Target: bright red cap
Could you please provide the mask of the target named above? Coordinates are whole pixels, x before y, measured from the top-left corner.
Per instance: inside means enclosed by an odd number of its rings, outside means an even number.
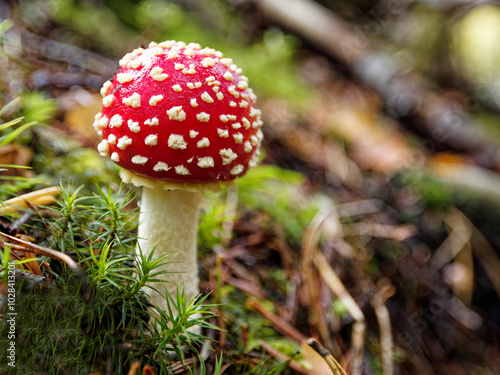
[[[221,52],[207,48],[202,49],[198,44],[169,41],[157,44],[152,42],[147,49],[139,48],[125,55],[120,61],[120,67],[111,81],[107,81],[102,88],[103,104],[102,113],[97,113],[94,127],[103,139],[97,148],[102,156],[108,156],[119,165],[133,173],[153,179],[197,183],[225,181],[244,175],[249,167],[256,166],[262,137],[260,111],[254,107],[256,97],[248,86],[248,80],[230,59],[224,58]]]

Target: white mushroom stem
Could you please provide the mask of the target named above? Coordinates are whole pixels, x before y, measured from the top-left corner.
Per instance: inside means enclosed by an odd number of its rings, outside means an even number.
[[[149,187],[143,186],[140,212],[138,233],[139,239],[138,244],[144,254],[149,255],[155,248],[155,256],[169,253],[168,263],[154,271],[164,270],[170,272],[159,277],[166,283],[147,283],[161,293],[159,294],[149,288],[145,288],[152,300],[162,311],[168,311],[166,302],[165,289],[175,302],[177,286],[181,292],[183,288],[188,302],[197,296],[199,289],[197,250],[197,233],[198,225],[200,193],[186,190],[166,190],[162,185],[156,185]]]

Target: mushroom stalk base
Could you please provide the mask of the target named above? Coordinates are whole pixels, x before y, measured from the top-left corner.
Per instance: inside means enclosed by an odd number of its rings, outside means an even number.
[[[155,256],[167,253],[171,255],[166,259],[167,264],[154,271],[168,271],[169,273],[157,277],[166,281],[165,283],[148,283],[148,285],[158,290],[160,294],[149,288],[145,288],[152,300],[162,311],[168,311],[165,293],[169,294],[175,302],[177,286],[180,291],[184,290],[188,302],[198,295],[199,289],[197,250],[198,207],[201,193],[182,190],[166,190],[161,186],[155,186],[151,188],[143,187],[138,233],[139,238],[138,244],[145,255],[149,255],[155,248]]]

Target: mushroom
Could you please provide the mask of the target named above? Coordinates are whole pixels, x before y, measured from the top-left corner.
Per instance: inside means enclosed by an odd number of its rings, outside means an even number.
[[[248,169],[257,165],[260,145],[263,137],[260,111],[254,107],[256,97],[248,85],[248,80],[230,58],[224,58],[221,52],[192,43],[168,41],[160,43],[151,42],[148,48],[139,48],[125,55],[119,62],[120,66],[112,80],[105,82],[101,90],[103,101],[102,111],[95,116],[94,127],[102,139],[98,146],[99,153],[124,168],[120,172],[121,180],[143,187],[139,219],[138,245],[146,256],[156,247],[156,254],[173,252],[164,270],[171,272],[164,275],[165,285],[150,285],[175,297],[177,288],[184,289],[188,302],[199,293],[199,283],[197,261],[197,232],[200,195],[203,191],[217,188],[245,174]],[[159,308],[167,310],[165,296],[149,291],[152,300]]]

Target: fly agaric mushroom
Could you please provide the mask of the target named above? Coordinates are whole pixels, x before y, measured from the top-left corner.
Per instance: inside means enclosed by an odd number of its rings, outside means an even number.
[[[177,285],[190,301],[198,294],[197,242],[198,208],[201,192],[215,188],[245,174],[248,169],[257,165],[260,145],[263,137],[260,111],[254,107],[256,97],[248,85],[248,80],[230,58],[224,58],[221,52],[192,43],[169,41],[157,44],[153,42],[146,48],[139,48],[120,59],[120,67],[111,81],[106,81],[101,90],[103,101],[102,112],[95,116],[94,128],[103,137],[97,149],[102,156],[108,157],[123,168],[120,172],[123,181],[143,187],[138,232],[140,248],[147,256],[156,245],[156,253],[174,251],[165,270],[172,272],[165,275],[167,293],[175,297]],[[165,297],[151,292],[151,299],[161,308],[166,309]],[[163,291],[163,285],[153,285],[158,291]]]

